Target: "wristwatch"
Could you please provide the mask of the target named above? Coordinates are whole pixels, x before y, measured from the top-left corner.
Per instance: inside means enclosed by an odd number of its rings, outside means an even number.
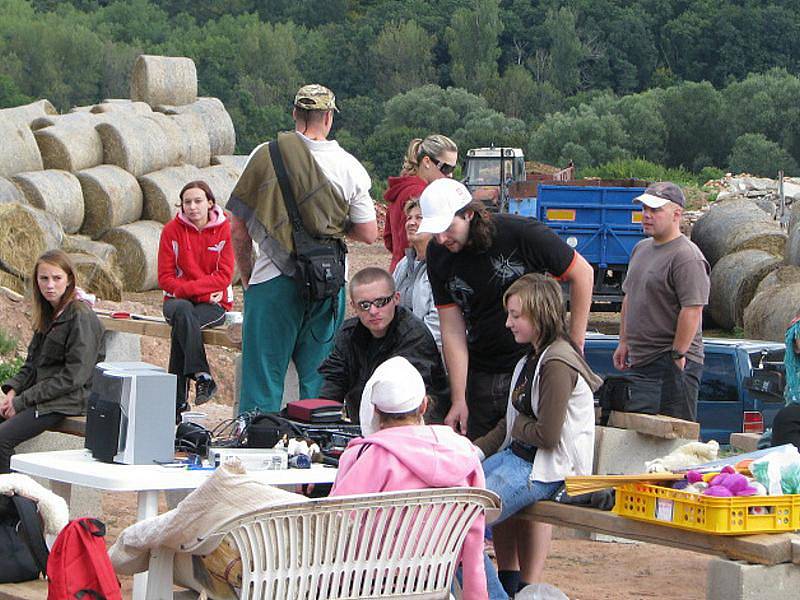
[[[670,356],[672,360],[679,360],[683,358],[684,358],[686,353],[682,352],[679,351],[674,348],[672,350],[671,348]]]

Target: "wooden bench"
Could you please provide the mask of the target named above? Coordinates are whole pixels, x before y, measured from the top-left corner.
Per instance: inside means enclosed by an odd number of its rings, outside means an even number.
[[[670,527],[626,518],[609,511],[557,503],[548,501],[537,503],[520,512],[516,517],[564,527],[582,530],[718,556],[724,559],[713,564],[709,572],[707,598],[713,600],[724,597],[728,600],[742,600],[749,597],[770,600],[774,597],[768,594],[753,596],[748,595],[753,578],[781,590],[797,589],[800,579],[800,537],[794,533],[762,534],[735,536],[715,535]],[[750,576],[744,570],[736,583],[730,572],[756,565],[764,566],[764,571]],[[724,592],[717,581],[724,577],[726,582]],[[730,586],[741,586],[738,592]],[[774,596],[786,599],[792,595]],[[780,580],[789,587],[783,587]],[[745,564],[731,561],[744,561]]]
[[[19,583],[14,583],[0,584],[0,600],[41,600],[47,597],[48,589],[48,583],[43,579]]]
[[[110,331],[170,339],[171,335],[171,327],[165,320],[154,317],[149,317],[145,320],[132,318],[128,319],[117,319],[106,316],[98,315],[99,320],[106,330]],[[225,326],[207,329],[203,331],[203,340],[205,344],[223,346],[241,350],[241,327],[229,327]]]

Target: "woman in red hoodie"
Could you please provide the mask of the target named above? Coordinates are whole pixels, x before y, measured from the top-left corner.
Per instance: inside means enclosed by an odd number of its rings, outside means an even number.
[[[221,208],[216,205],[214,195],[205,181],[192,181],[184,186],[180,194],[180,209],[173,220],[166,224],[161,235],[158,259],[158,280],[165,297],[163,311],[165,317],[172,327],[169,372],[177,375],[176,416],[189,408],[187,400],[189,379],[195,379],[195,403],[199,405],[209,400],[216,391],[216,384],[211,376],[202,338],[202,329],[220,324],[233,303],[232,283],[234,260],[229,222]]]
[[[389,272],[393,272],[398,262],[402,259],[409,244],[405,230],[406,217],[404,211],[405,203],[412,198],[418,198],[427,184],[439,178],[452,176],[457,164],[457,145],[449,138],[440,134],[433,134],[423,139],[417,138],[411,141],[407,150],[400,176],[388,178],[388,188],[384,194],[384,199],[389,205],[386,216],[383,235],[385,247],[393,254]]]

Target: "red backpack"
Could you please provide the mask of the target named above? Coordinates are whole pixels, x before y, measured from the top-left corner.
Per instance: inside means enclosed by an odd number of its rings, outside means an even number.
[[[49,580],[47,600],[74,600],[88,596],[87,600],[122,600],[120,585],[113,568],[107,551],[104,538],[106,530],[103,522],[92,518],[81,518],[72,521],[60,532],[51,550],[47,565],[47,575]]]

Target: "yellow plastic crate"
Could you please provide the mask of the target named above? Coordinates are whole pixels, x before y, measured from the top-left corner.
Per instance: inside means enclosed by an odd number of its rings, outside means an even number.
[[[722,498],[699,495],[645,483],[617,486],[614,512],[625,517],[678,528],[718,534],[738,535],[752,533],[792,531],[800,529],[800,495],[741,497]]]

